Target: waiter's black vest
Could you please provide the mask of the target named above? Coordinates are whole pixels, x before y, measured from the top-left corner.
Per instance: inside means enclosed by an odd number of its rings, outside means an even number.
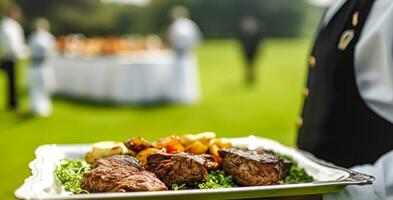
[[[322,26],[319,34],[316,40],[314,48],[312,52],[314,68],[310,66],[307,87],[308,85],[308,97],[306,97],[302,115],[303,119],[303,124],[299,130],[299,135],[298,144],[299,148],[310,152],[320,158],[342,166],[347,167],[365,163],[372,163],[385,153],[393,149],[393,124],[387,121],[371,110],[364,102],[359,93],[356,83],[354,64],[354,60],[355,48],[361,34],[364,25],[367,19],[375,0],[348,0],[333,17],[327,25]],[[345,49],[339,49],[338,46],[342,37],[343,33],[354,30],[354,37]],[[354,14],[358,16],[354,19]]]

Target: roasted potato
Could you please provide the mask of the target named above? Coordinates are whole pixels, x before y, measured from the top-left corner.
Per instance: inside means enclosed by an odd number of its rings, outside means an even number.
[[[196,141],[191,144],[187,146],[186,145],[185,151],[190,153],[197,154],[203,154],[207,152],[209,148],[207,145],[205,145],[199,141]]]
[[[125,155],[134,156],[134,158],[137,154],[137,153],[131,150],[127,149],[126,153],[124,153]]]
[[[209,148],[209,153],[212,155],[216,157],[220,157],[219,153],[218,152],[219,149],[217,145],[216,144],[212,144]]]
[[[194,135],[190,134],[184,135],[180,138],[181,143],[185,146],[187,146],[191,144],[196,141],[198,141],[205,145],[209,145],[212,139],[213,140],[216,136],[216,134],[212,132],[204,132],[206,133],[202,133]]]
[[[150,148],[153,146],[146,140],[141,137],[134,137],[128,140],[129,141],[124,142],[124,145],[130,150],[137,153],[145,149]]]
[[[93,144],[92,150],[85,155],[85,161],[91,164],[94,163],[96,159],[100,158],[109,157],[115,155],[120,155],[125,153],[124,150],[126,150],[123,144],[118,142],[108,141],[104,141],[102,142],[98,142]]]
[[[182,145],[187,146],[191,144],[196,141],[196,139],[195,135],[189,134],[185,135],[184,135],[180,137],[180,141]]]
[[[139,152],[136,156],[137,160],[138,159],[142,166],[146,166],[147,162],[147,158],[151,155],[156,153],[160,151],[159,149],[153,148],[148,148],[146,149],[145,149]]]
[[[230,141],[231,140],[219,138],[215,138],[217,139],[212,140],[212,144],[215,144],[218,148],[222,149],[220,148],[228,148],[232,147],[232,145]]]
[[[92,152],[87,152],[89,153],[86,153],[85,157],[85,161],[88,163],[93,164],[97,158],[95,158]]]

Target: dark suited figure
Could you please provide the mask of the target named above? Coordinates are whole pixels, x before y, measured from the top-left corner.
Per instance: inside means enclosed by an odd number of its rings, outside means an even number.
[[[251,16],[243,16],[240,21],[239,28],[239,38],[243,51],[246,63],[246,80],[247,84],[251,85],[255,83],[256,78],[255,71],[255,64],[256,58],[258,54],[259,45],[262,40],[261,28],[260,27],[258,21],[255,17]]]
[[[15,110],[18,105],[17,90],[16,81],[17,83],[16,72],[16,64],[18,60],[24,56],[26,52],[24,34],[23,30],[21,26],[18,22],[22,17],[22,13],[20,8],[14,5],[9,8],[6,16],[2,20],[0,24],[0,41],[2,54],[1,67],[4,71],[7,77],[8,87],[8,110]]]

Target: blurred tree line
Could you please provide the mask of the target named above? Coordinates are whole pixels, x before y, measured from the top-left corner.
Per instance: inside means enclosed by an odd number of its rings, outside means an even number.
[[[170,22],[169,13],[170,9],[175,5],[183,5],[189,8],[193,19],[198,23],[206,37],[230,37],[236,35],[239,19],[244,15],[251,15],[259,19],[266,35],[273,37],[283,37],[297,36],[304,30],[303,26],[306,20],[306,15],[310,7],[305,0],[299,0],[295,1],[291,0],[152,0],[148,5],[143,7],[126,4],[105,4],[98,0],[14,0],[14,2],[20,5],[24,12],[25,19],[23,23],[28,33],[31,29],[31,22],[37,17],[45,17],[49,19],[52,25],[52,31],[57,35],[62,35],[72,33],[82,33],[90,36],[99,35],[147,34],[152,33],[165,34],[167,27]],[[4,7],[12,0],[0,0],[0,11],[4,13]]]
[[[149,11],[155,20],[151,21],[153,29],[160,31],[165,30],[165,25],[168,24],[167,12],[172,6],[177,4],[184,5],[190,9],[193,18],[200,26],[206,36],[230,37],[235,35],[237,31],[241,17],[245,15],[250,15],[259,19],[260,25],[264,28],[264,32],[269,36],[295,36],[300,33],[306,17],[307,11],[311,7],[303,0],[299,0],[295,1],[291,0],[164,0],[152,0],[152,3],[149,7]]]

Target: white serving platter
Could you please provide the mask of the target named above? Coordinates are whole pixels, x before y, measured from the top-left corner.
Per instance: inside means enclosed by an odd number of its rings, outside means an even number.
[[[19,199],[29,199],[33,200],[40,199],[57,199],[61,200],[68,199],[157,199],[161,200],[170,199],[185,199],[189,200],[196,199],[239,199],[305,195],[321,194],[340,191],[349,185],[364,185],[371,184],[375,179],[371,176],[342,168],[315,158],[311,154],[295,149],[287,147],[275,141],[268,139],[252,136],[244,138],[234,138],[230,139],[234,146],[238,146],[247,147],[253,149],[260,147],[293,157],[309,174],[313,176],[315,180],[311,183],[289,184],[267,186],[247,187],[239,187],[224,189],[194,190],[169,191],[151,192],[107,193],[73,195],[65,191],[55,178],[54,171],[56,166],[60,160],[65,158],[76,159],[82,157],[85,153],[91,149],[91,144],[57,145],[45,145],[38,147],[35,153],[37,158],[28,165],[33,175],[26,179],[23,185],[15,191],[15,197]]]

